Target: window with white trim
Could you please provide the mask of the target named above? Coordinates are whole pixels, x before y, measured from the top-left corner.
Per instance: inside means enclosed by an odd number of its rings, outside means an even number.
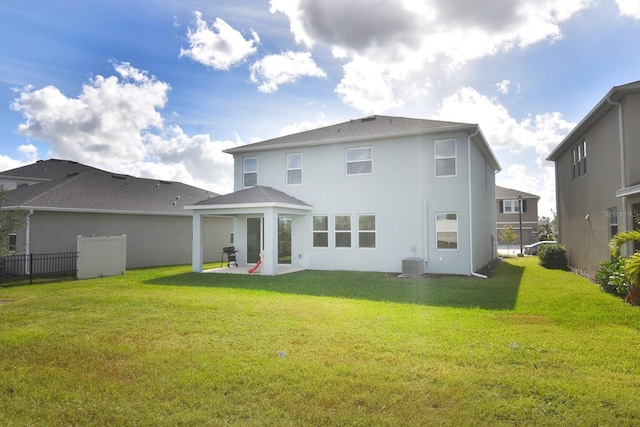
[[[366,214],[357,216],[358,234],[358,248],[376,248],[376,216],[371,214]]]
[[[452,176],[456,176],[456,139],[446,139],[444,140],[438,140],[434,141],[434,150],[435,172],[435,177]]]
[[[610,234],[610,238],[613,238],[618,232],[618,213],[617,208],[610,208],[608,211],[609,222]]]
[[[287,185],[298,185],[302,184],[302,153],[290,153],[286,155],[286,179]]]
[[[587,142],[588,141],[584,140],[572,148],[571,159],[571,176],[572,180],[580,177],[587,174]]]
[[[324,215],[313,216],[313,247],[318,248],[328,248],[328,216]]]
[[[458,250],[458,213],[446,212],[444,213],[436,213],[436,249],[441,250]]]
[[[258,157],[247,157],[243,159],[243,185],[245,188],[252,187],[257,185],[258,177]]]
[[[360,147],[356,148],[346,148],[346,174],[350,175],[372,174],[372,165],[373,161],[372,156],[372,147]]]
[[[504,200],[503,203],[503,213],[519,213],[520,211],[520,204],[519,200],[515,199],[513,200]]]
[[[351,241],[352,237],[351,230],[351,215],[336,215],[334,218],[335,246],[337,248],[351,248]]]

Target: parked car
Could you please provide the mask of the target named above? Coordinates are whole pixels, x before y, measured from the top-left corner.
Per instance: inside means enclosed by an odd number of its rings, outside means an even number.
[[[533,255],[537,254],[538,250],[542,245],[551,244],[555,244],[558,242],[554,241],[541,241],[530,245],[526,245],[524,246],[524,250],[526,254]]]

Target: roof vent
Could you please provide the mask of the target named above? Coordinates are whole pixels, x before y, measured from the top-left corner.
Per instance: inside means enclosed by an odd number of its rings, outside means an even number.
[[[70,173],[65,176],[67,177],[72,177],[80,174],[78,173],[80,172],[72,172],[74,173]]]
[[[160,180],[160,183],[165,184],[172,184],[172,182],[170,181],[166,181],[162,180],[161,182]]]
[[[361,119],[361,122],[373,121],[376,120],[376,116],[374,115],[372,116],[366,117]]]
[[[112,174],[112,178],[117,179],[123,179],[123,180],[127,178],[126,175],[120,174]]]

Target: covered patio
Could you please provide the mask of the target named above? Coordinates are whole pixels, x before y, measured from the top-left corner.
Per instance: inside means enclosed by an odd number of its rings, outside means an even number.
[[[249,275],[263,275],[260,268],[252,273],[248,271],[254,267],[246,264],[246,266],[234,267],[236,266],[227,267],[223,267],[212,269],[207,269],[202,271],[203,273],[224,274]],[[288,274],[306,270],[301,267],[294,267],[287,265],[283,265],[278,265],[277,275]]]
[[[239,267],[235,267],[237,274],[243,274],[244,269],[248,270],[258,262],[258,254],[261,260],[261,274],[268,276],[288,273],[293,269],[302,270],[298,267],[279,264],[278,255],[278,230],[279,218],[286,217],[300,217],[308,214],[312,207],[306,203],[287,194],[269,187],[256,186],[199,202],[184,208],[193,211],[192,272],[203,272],[203,260],[204,234],[203,221],[205,217],[217,216],[222,217],[231,217],[234,221],[234,247],[238,250],[237,259]],[[291,239],[294,239],[295,231],[292,230]],[[233,270],[234,266],[225,269]]]

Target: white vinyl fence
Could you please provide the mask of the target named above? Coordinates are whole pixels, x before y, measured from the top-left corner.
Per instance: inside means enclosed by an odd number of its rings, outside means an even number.
[[[126,235],[122,236],[109,236],[89,237],[77,236],[77,243],[78,255],[77,266],[77,278],[82,279],[125,274],[126,268]]]

